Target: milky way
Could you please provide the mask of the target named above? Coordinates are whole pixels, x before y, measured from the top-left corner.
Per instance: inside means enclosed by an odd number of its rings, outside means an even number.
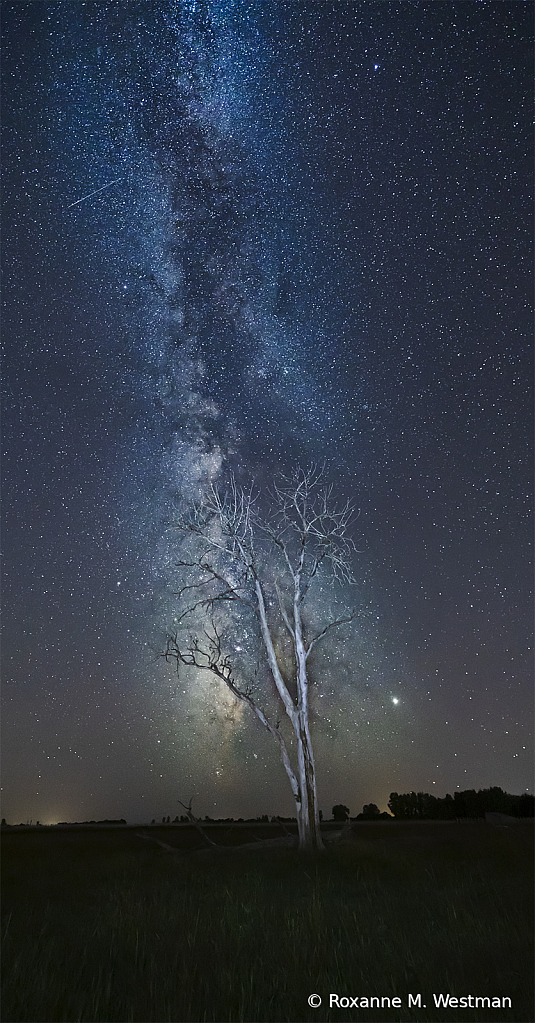
[[[340,500],[353,500],[356,586],[331,590],[320,581],[311,614],[357,605],[370,615],[335,634],[314,662],[313,719],[320,801],[326,815],[337,801],[359,812],[364,801],[386,805],[391,790],[444,792],[495,785],[520,793],[531,784],[531,443],[532,437],[530,268],[532,10],[521,4],[159,2],[4,4],[4,588],[4,816],[45,821],[113,816],[139,821],[174,813],[194,792],[198,811],[213,816],[291,813],[291,794],[271,740],[210,677],[175,677],[160,655],[177,609],[177,510],[233,476],[264,491],[277,471],[321,463]],[[234,655],[242,678],[253,672],[257,650],[253,625],[237,620]]]

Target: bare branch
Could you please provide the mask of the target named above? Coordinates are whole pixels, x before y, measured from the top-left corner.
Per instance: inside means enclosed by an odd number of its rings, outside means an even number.
[[[349,623],[357,617],[365,617],[369,619],[372,617],[366,612],[356,609],[347,617],[342,618],[330,623],[316,636],[309,643],[305,659],[307,660],[313,648],[319,640],[321,640],[330,630],[343,624]]]
[[[178,800],[180,804],[186,811],[189,820],[199,832],[204,840],[211,846],[217,847],[217,843],[213,842],[206,833],[202,827],[198,819],[194,815],[192,811],[192,801],[193,797],[191,797],[188,805],[187,806]]]
[[[267,522],[258,522],[258,529],[273,543],[280,549],[287,567],[292,578],[295,583],[295,572],[289,554],[287,545],[284,541],[281,534],[281,530],[276,528],[273,523]]]
[[[350,563],[356,548],[352,539],[347,533],[354,517],[354,508],[349,500],[339,507],[333,499],[333,486],[323,486],[324,472],[313,465],[309,470],[299,470],[292,478],[283,478],[273,486],[273,496],[276,508],[271,520],[263,526],[265,533],[283,551],[292,575],[296,573],[308,581],[302,589],[305,593],[321,562],[325,559],[329,560],[334,579],[350,583],[355,582]],[[289,564],[288,545],[291,536],[298,548],[296,565]]]
[[[188,584],[180,588],[176,594],[180,599],[189,590],[199,589],[210,584],[219,584],[225,588],[202,598],[186,609],[178,618],[177,623],[200,608],[213,610],[215,603],[223,601],[236,601],[250,608],[257,613],[256,605],[254,601],[247,598],[246,594],[251,592],[251,585],[252,579],[248,569],[244,567],[234,583],[218,570],[201,555],[196,562],[179,561],[175,563],[177,567],[184,567],[190,569],[196,569],[207,574],[208,578],[193,584]]]
[[[287,747],[283,736],[278,727],[273,726],[263,711],[252,697],[250,690],[241,690],[234,680],[229,657],[222,653],[221,638],[214,623],[212,621],[213,635],[203,630],[208,640],[208,650],[203,650],[196,638],[190,639],[190,646],[185,650],[180,648],[176,633],[167,637],[167,644],[164,656],[167,661],[175,659],[178,675],[180,663],[210,671],[223,681],[236,698],[246,703],[279,745],[284,766],[292,787],[296,802],[300,800],[300,790],[299,783],[292,767]],[[189,810],[191,813],[191,799]]]
[[[179,851],[176,847],[172,847],[167,843],[161,841],[153,836],[150,836],[142,832],[138,833],[134,833],[136,838],[137,837],[144,839],[154,843],[163,849],[167,853],[178,853]]]
[[[279,607],[283,620],[288,630],[293,638],[295,638],[295,631],[291,624],[286,611],[284,607],[283,600],[277,578],[276,580],[275,578],[274,583],[278,599]]]

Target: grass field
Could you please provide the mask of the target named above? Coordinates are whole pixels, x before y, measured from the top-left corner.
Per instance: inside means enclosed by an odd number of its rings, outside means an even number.
[[[303,858],[292,849],[234,850],[225,854],[184,850],[172,856],[128,830],[10,830],[3,833],[3,1022],[9,1023],[96,1021],[184,1021],[309,1021],[344,1020],[472,1023],[478,1021],[526,1023],[534,1018],[532,977],[533,827],[528,821],[506,830],[483,824],[393,823],[357,826],[355,840],[332,847],[316,860]],[[434,1008],[433,994],[511,998],[512,1008]],[[329,995],[401,998],[400,1008],[329,1008]],[[145,829],[174,845],[193,843],[189,830]],[[322,1007],[310,1008],[307,999],[312,992],[321,995]],[[422,994],[422,1007],[407,1005],[409,995]]]

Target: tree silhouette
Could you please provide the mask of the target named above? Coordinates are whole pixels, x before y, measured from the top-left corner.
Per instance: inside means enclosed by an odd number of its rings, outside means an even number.
[[[332,807],[332,816],[335,821],[343,822],[348,820],[350,812],[349,808],[342,804],[338,804]]]
[[[306,600],[321,571],[328,569],[331,581],[354,583],[350,560],[355,548],[347,532],[354,512],[349,502],[339,508],[332,499],[332,487],[325,487],[322,473],[313,468],[275,483],[270,494],[271,512],[266,516],[260,515],[254,495],[233,483],[225,494],[213,486],[202,503],[192,507],[177,524],[191,557],[184,556],[176,563],[187,579],[177,595],[187,604],[175,620],[180,628],[167,637],[165,659],[176,661],[177,672],[188,666],[204,670],[218,677],[237,699],[247,704],[278,745],[296,805],[300,848],[322,849],[314,761],[309,722],[309,659],[313,650],[333,629],[354,620],[359,611],[354,610],[311,631],[305,612]],[[279,701],[291,727],[295,741],[297,764],[293,762],[279,723],[273,724],[257,701],[256,690],[237,681],[230,640],[224,636],[231,605],[253,614],[259,644]],[[195,628],[185,637],[183,630],[195,615]],[[283,631],[292,652],[290,657],[281,640]]]
[[[499,787],[495,786],[491,788],[477,791],[473,789],[454,793],[453,799],[449,793],[442,799],[428,793],[416,792],[401,794],[391,793],[388,805],[391,812],[397,819],[436,819],[449,820],[465,818],[483,818],[486,812],[496,812],[519,816],[529,816],[533,814],[533,796],[526,793],[522,796],[516,796],[505,792]]]

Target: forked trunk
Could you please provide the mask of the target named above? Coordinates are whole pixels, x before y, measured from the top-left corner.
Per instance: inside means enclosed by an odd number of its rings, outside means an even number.
[[[308,697],[308,682],[306,666],[307,657],[302,633],[300,576],[301,566],[295,578],[295,588],[293,613],[294,621],[293,635],[297,674],[298,707],[294,728],[297,741],[298,767],[301,796],[301,812],[302,822],[299,834],[299,844],[301,849],[312,852],[323,850],[324,846],[321,838],[313,753],[308,721],[309,710]]]

